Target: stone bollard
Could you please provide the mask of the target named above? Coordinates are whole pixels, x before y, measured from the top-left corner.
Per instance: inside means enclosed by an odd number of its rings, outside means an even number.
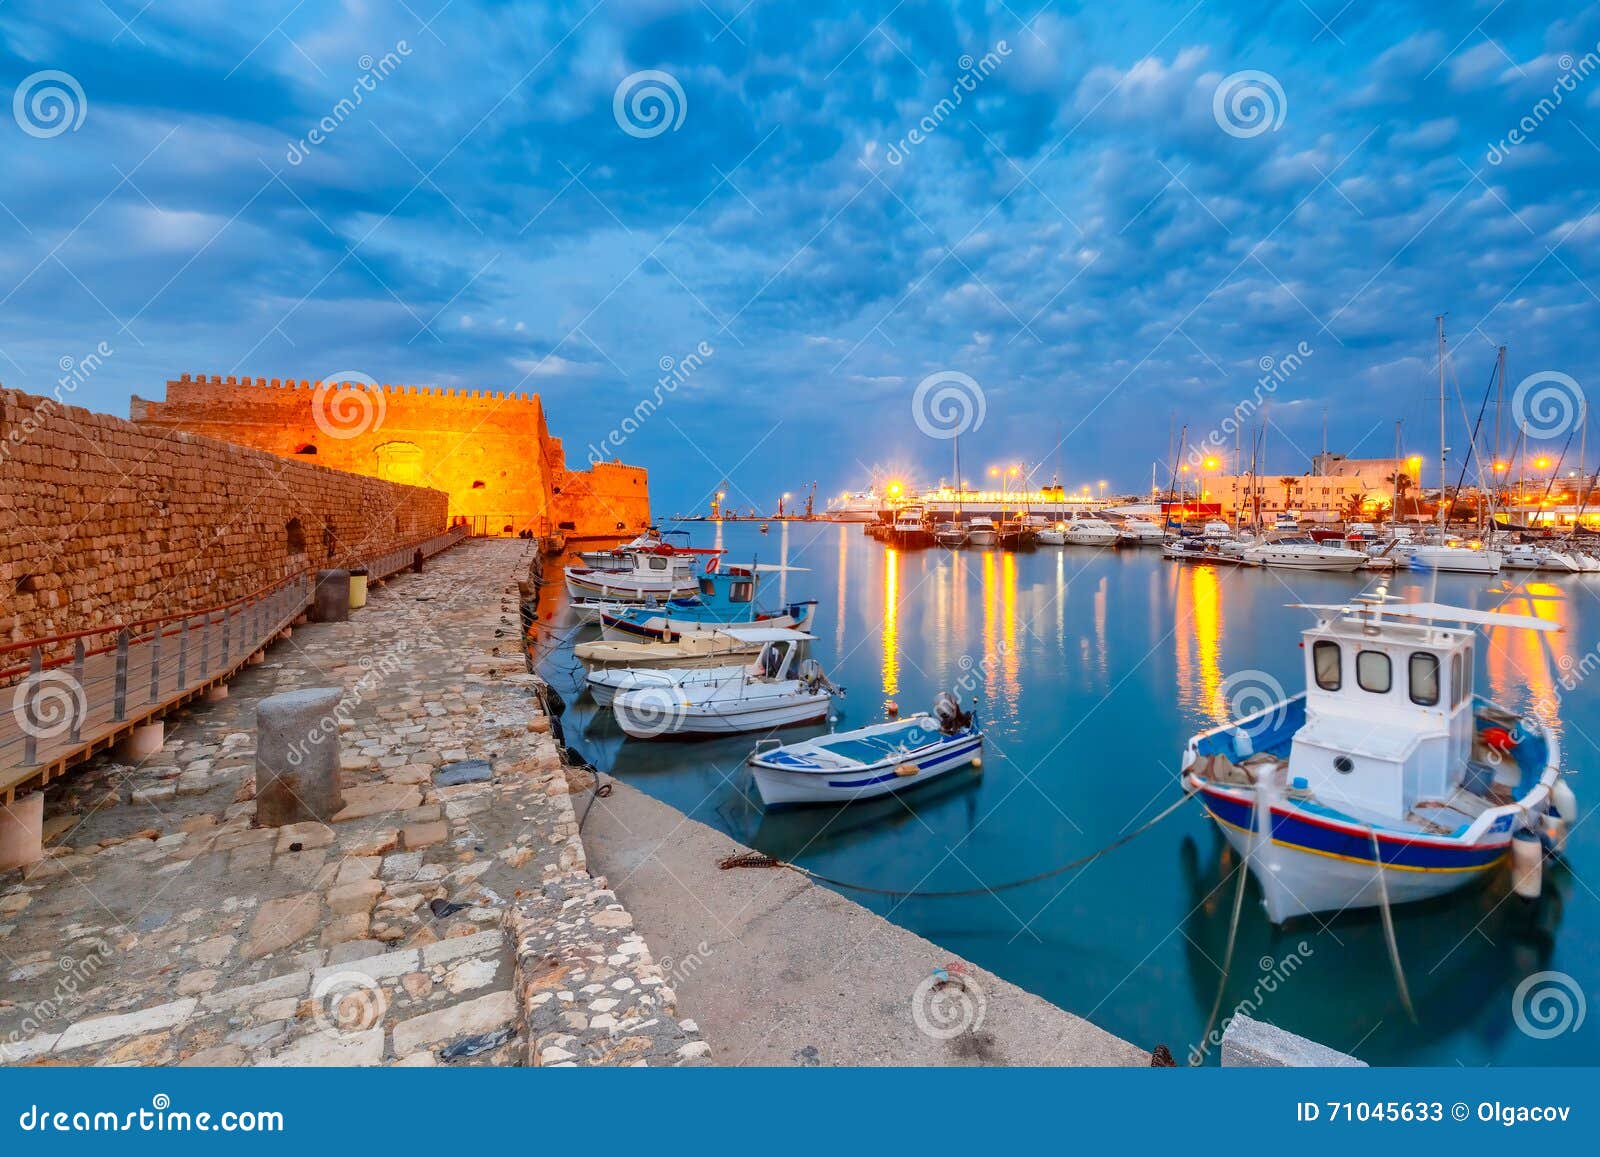
[[[350,576],[348,571],[340,569],[318,571],[310,616],[310,621],[322,623],[343,622],[348,620],[350,607]]]
[[[1221,1066],[1228,1067],[1367,1067],[1363,1061],[1267,1023],[1256,1020],[1241,1012],[1230,1018],[1221,1039]]]
[[[256,781],[256,826],[275,826],[308,821],[328,822],[343,806],[340,779],[339,736],[337,710],[342,694],[340,688],[313,688],[266,696],[257,706]]]
[[[43,859],[43,792],[36,791],[13,801],[8,805],[0,805],[0,871],[29,866]]]

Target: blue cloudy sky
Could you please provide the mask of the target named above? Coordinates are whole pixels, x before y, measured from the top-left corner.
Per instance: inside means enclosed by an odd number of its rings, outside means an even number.
[[[1206,432],[1255,390],[1263,359],[1311,351],[1272,396],[1269,470],[1295,468],[1320,442],[1325,409],[1332,448],[1386,454],[1404,418],[1409,449],[1434,452],[1428,393],[1435,313],[1446,312],[1461,388],[1474,408],[1500,342],[1510,346],[1511,383],[1538,370],[1593,377],[1600,319],[1600,6],[1560,3],[1333,0],[1151,3],[637,0],[493,4],[454,0],[11,0],[0,7],[0,70],[13,115],[0,124],[0,382],[40,393],[101,341],[114,351],[73,399],[115,413],[181,371],[315,378],[351,369],[381,381],[539,391],[574,460],[656,391],[662,360],[713,350],[618,452],[651,470],[658,513],[695,507],[725,474],[746,506],[818,481],[824,494],[864,482],[870,467],[948,474],[951,445],[919,431],[912,395],[929,373],[965,373],[981,391],[984,421],[961,440],[964,464],[1033,461],[1068,482],[1143,488],[1176,420]],[[1266,73],[1261,102],[1217,103],[1218,86],[1238,72]],[[623,79],[647,69],[670,105],[621,102]],[[70,75],[69,110],[34,101],[45,69]]]

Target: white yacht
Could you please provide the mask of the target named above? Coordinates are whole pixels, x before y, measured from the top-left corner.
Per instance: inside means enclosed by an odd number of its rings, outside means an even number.
[[[1366,568],[1370,557],[1364,552],[1337,546],[1330,543],[1318,543],[1309,538],[1285,537],[1269,542],[1251,544],[1242,551],[1243,559],[1252,564],[1271,568],[1346,572]]]
[[[1111,523],[1093,515],[1086,514],[1075,516],[1065,523],[1063,531],[1063,542],[1068,545],[1091,546],[1110,546],[1116,542],[1118,535],[1118,528]]]
[[[994,521],[989,517],[980,515],[972,518],[967,525],[967,544],[976,547],[987,547],[992,546],[996,543],[997,534]]]

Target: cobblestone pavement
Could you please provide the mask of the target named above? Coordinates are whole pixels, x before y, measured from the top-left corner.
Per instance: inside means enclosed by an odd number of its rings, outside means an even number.
[[[15,1064],[408,1065],[703,1063],[710,1051],[692,1021],[677,1020],[674,995],[614,894],[588,872],[569,791],[588,776],[563,767],[520,651],[517,580],[528,576],[531,542],[475,539],[380,587],[348,623],[299,626],[236,679],[227,698],[169,717],[163,750],[134,767],[103,758],[53,785],[46,798],[47,859],[29,870],[0,877],[0,1062]],[[344,810],[327,823],[253,828],[254,706],[265,695],[311,686],[339,686]]]

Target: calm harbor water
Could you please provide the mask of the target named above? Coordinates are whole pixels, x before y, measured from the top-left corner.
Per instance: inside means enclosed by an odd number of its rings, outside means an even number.
[[[848,524],[690,525],[697,546],[725,545],[731,559],[808,568],[764,577],[761,602],[818,597],[815,656],[846,691],[836,728],[876,722],[891,698],[907,713],[928,708],[936,691],[960,683],[977,696],[986,734],[985,764],[883,801],[762,813],[742,763],[758,736],[675,742],[629,740],[580,690],[582,673],[569,652],[574,633],[558,582],[546,589],[544,674],[568,697],[567,739],[597,766],[749,845],[831,876],[890,888],[957,889],[1020,879],[1094,851],[1148,819],[1180,795],[1175,773],[1186,737],[1229,717],[1229,700],[1268,676],[1292,692],[1302,689],[1298,633],[1311,619],[1285,603],[1342,601],[1382,577],[1179,566],[1157,552],[1044,547],[1033,552],[890,550]],[[1572,780],[1581,807],[1564,866],[1546,868],[1544,899],[1532,908],[1510,894],[1505,874],[1441,901],[1395,909],[1398,941],[1418,1019],[1413,1024],[1399,1000],[1376,910],[1271,928],[1250,882],[1222,1014],[1247,1001],[1257,1016],[1377,1064],[1591,1064],[1600,1059],[1600,1012],[1576,1029],[1542,1039],[1521,1030],[1512,1005],[1519,982],[1540,971],[1561,971],[1592,993],[1600,949],[1600,899],[1583,877],[1600,858],[1600,825],[1584,822],[1600,799],[1582,774]],[[1233,899],[1232,852],[1194,802],[1087,868],[1024,887],[966,899],[895,899],[844,893],[903,926],[1145,1047],[1165,1042],[1181,1060],[1200,1041],[1217,989]],[[1394,595],[1537,614],[1565,627],[1560,635],[1500,631],[1479,652],[1478,688],[1505,704],[1558,718],[1567,768],[1600,766],[1600,697],[1590,685],[1564,692],[1560,680],[1600,643],[1600,579],[1399,575],[1389,580]],[[824,728],[784,730],[792,742]]]

